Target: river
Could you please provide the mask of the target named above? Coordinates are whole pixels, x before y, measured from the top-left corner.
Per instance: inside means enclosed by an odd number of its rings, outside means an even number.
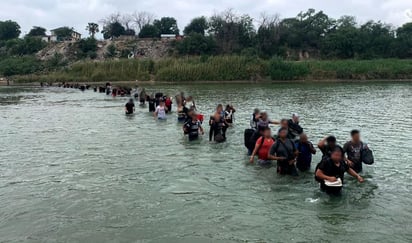
[[[191,144],[185,139],[175,118],[176,114],[171,114],[167,122],[155,122],[146,109],[137,107],[137,115],[126,118],[123,108],[126,97],[113,98],[97,92],[58,88],[0,88],[0,242],[412,242],[412,174],[412,82],[397,83],[359,83],[244,85],[194,85],[148,86],[149,91],[163,91],[173,95],[181,90],[195,97],[199,110],[207,115],[212,113],[217,103],[232,103],[237,109],[234,127],[228,131],[228,141],[223,144],[210,144],[206,138]],[[320,192],[313,176],[313,168],[320,158],[319,150],[310,173],[303,173],[297,178],[276,175],[275,168],[262,168],[256,165],[249,165],[243,143],[243,131],[248,127],[250,114],[256,106],[267,111],[273,119],[289,117],[292,112],[298,112],[302,116],[301,123],[314,143],[326,135],[335,134],[341,144],[347,140],[351,129],[358,128],[375,155],[375,166],[365,166],[363,174],[365,181],[362,185],[348,176],[342,197],[330,197]]]

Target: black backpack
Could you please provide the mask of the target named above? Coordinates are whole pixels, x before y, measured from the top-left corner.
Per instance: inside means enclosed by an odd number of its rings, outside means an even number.
[[[251,143],[251,139],[255,131],[256,130],[250,129],[245,129],[244,134],[244,143],[245,147],[249,149],[253,149],[254,148],[254,144]]]
[[[361,161],[366,164],[368,165],[372,165],[374,162],[374,158],[372,150],[370,150],[367,146],[362,143],[361,144]]]

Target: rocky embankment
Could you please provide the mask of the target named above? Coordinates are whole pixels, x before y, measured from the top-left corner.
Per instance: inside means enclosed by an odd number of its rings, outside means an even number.
[[[105,60],[108,56],[109,48],[116,51],[115,52],[114,58],[142,58],[159,59],[169,55],[173,52],[172,44],[172,40],[150,39],[119,39],[115,40],[110,40],[98,41],[98,48],[96,52],[97,55],[96,60]],[[72,61],[76,61],[78,49],[76,43],[72,42],[57,42],[55,43],[51,43],[42,50],[37,53],[36,57],[41,60],[48,60],[52,58],[57,54],[61,56],[66,60]],[[110,46],[114,45],[114,49]],[[113,60],[113,56],[109,57]]]

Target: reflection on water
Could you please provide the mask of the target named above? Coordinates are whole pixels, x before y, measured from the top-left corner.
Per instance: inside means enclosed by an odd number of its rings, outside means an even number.
[[[62,242],[191,242],[278,242],[346,241],[409,242],[412,238],[410,228],[412,214],[410,190],[412,186],[411,168],[412,102],[410,83],[369,83],[365,84],[310,84],[240,85],[146,86],[149,91],[163,91],[172,95],[182,90],[195,97],[199,108],[205,115],[211,114],[218,103],[232,103],[237,109],[234,127],[229,130],[227,144],[210,144],[206,137],[192,144],[186,141],[173,113],[164,123],[155,122],[145,107],[136,107],[137,115],[125,117],[123,105],[128,99],[119,97],[114,99],[103,94],[67,89],[0,88],[0,128],[2,135],[0,142],[0,236],[1,241]],[[366,167],[364,174],[366,182],[361,185],[348,177],[342,197],[330,197],[320,192],[313,178],[313,171],[301,174],[299,179],[277,176],[274,167],[264,168],[248,164],[243,143],[243,130],[248,126],[250,113],[257,107],[267,110],[273,119],[288,117],[293,112],[301,113],[303,126],[314,143],[327,134],[335,134],[341,144],[348,139],[348,132],[354,128],[361,128],[364,139],[375,152],[376,165]],[[316,163],[320,158],[319,153],[314,159]]]

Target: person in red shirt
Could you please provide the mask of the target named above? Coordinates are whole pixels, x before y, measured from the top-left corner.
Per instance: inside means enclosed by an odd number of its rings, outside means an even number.
[[[268,155],[270,150],[272,146],[275,142],[273,138],[271,133],[271,129],[268,127],[264,127],[263,130],[262,134],[263,134],[257,141],[253,152],[250,158],[250,163],[254,163],[254,158],[257,154],[258,156],[258,164],[261,165],[269,165],[271,164],[271,160],[269,160]]]
[[[165,100],[165,105],[167,108],[168,109],[167,112],[168,113],[172,111],[172,103],[173,105],[172,99],[171,97],[167,97]]]

